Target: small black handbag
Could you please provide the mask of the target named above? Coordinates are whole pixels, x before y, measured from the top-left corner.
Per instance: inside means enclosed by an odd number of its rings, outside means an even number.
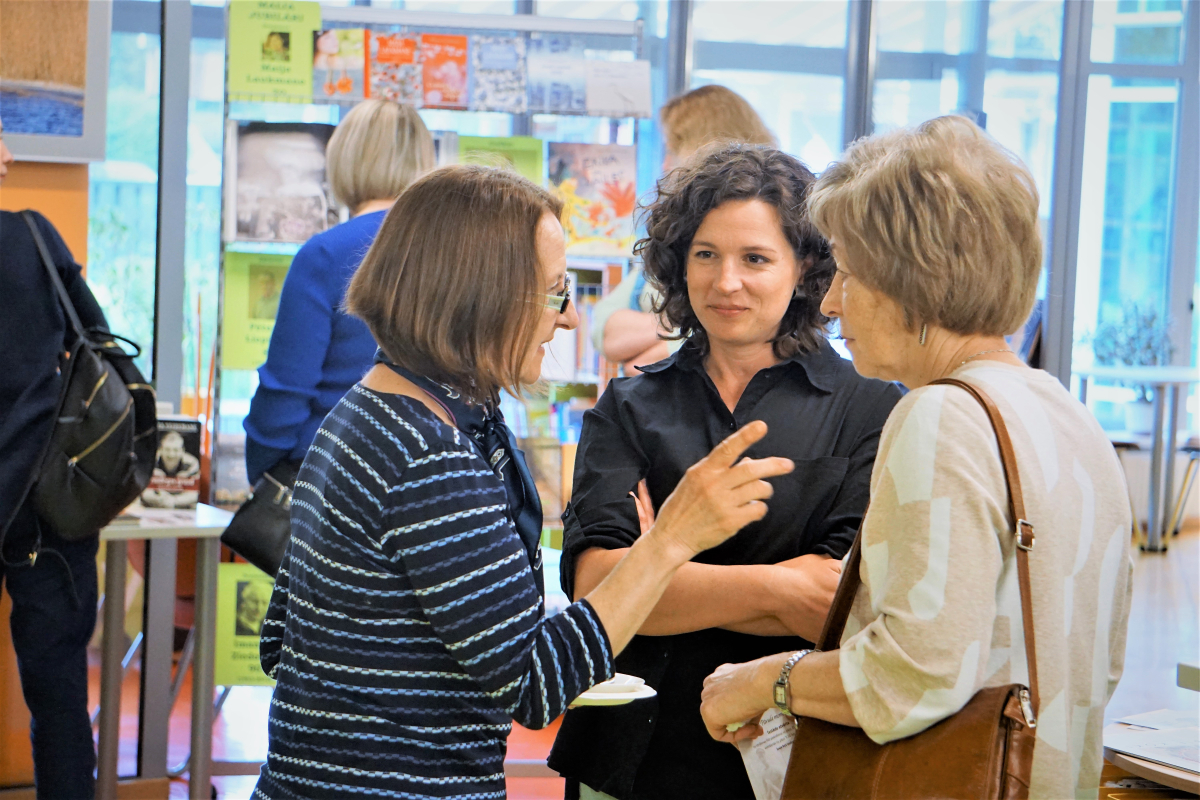
[[[220,538],[223,544],[271,577],[278,572],[290,534],[290,509],[293,489],[302,461],[283,460],[272,467],[254,485],[250,498],[240,507]]]
[[[132,361],[141,352],[135,343],[105,331],[85,331],[45,243],[30,212],[22,212],[68,320],[76,335],[73,345],[61,355],[59,367],[63,380],[53,430],[28,495],[39,518],[64,539],[75,542],[93,536],[136,499],[149,482],[155,461],[157,445],[155,393]],[[128,353],[120,342],[130,345],[135,352]]]

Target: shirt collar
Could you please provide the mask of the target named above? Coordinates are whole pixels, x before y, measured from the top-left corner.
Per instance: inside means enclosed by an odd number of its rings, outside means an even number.
[[[769,369],[790,368],[800,368],[814,387],[826,393],[832,392],[836,382],[835,378],[839,362],[844,360],[823,337],[816,352],[799,353],[776,364]],[[703,370],[703,362],[698,349],[689,341],[671,356],[658,362],[639,368],[641,372],[649,374],[659,374],[673,368],[689,371]]]

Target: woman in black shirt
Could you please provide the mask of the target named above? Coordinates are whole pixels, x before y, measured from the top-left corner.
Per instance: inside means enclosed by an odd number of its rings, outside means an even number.
[[[817,637],[868,496],[871,470],[882,425],[901,394],[892,384],[862,378],[828,344],[819,304],[835,269],[827,245],[807,219],[805,196],[815,176],[792,156],[761,146],[729,145],[709,152],[664,179],[647,219],[647,237],[638,244],[647,275],[663,295],[661,312],[687,342],[672,358],[642,368],[643,376],[614,380],[584,422],[577,460],[572,501],[565,515],[562,587],[575,598],[595,587],[640,535],[638,510],[631,493],[644,478],[653,507],[658,508],[688,469],[731,432],[758,418],[767,422],[771,434],[746,452],[752,457],[785,456],[796,462],[793,474],[770,480],[776,491],[766,517],[681,568],[633,642],[617,660],[617,670],[642,677],[659,692],[655,699],[616,708],[578,708],[567,713],[549,763],[568,779],[568,798],[753,800],[753,793],[737,750],[709,738],[698,710],[703,679],[720,664],[803,647]]]

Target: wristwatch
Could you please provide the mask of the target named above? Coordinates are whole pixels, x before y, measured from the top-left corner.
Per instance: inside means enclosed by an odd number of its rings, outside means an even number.
[[[800,660],[814,651],[810,649],[794,652],[783,665],[779,678],[774,684],[773,691],[774,703],[781,712],[790,716],[794,716],[789,706],[790,684],[790,675],[793,668]]]

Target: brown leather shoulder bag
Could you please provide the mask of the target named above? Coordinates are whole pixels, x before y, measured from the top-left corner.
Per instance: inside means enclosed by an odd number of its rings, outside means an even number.
[[[1028,558],[1034,544],[1034,527],[1027,521],[1015,457],[1007,429],[993,401],[978,387],[956,379],[943,379],[933,383],[955,385],[971,393],[985,408],[996,434],[1008,487],[1010,513],[1016,525],[1017,548],[1016,555],[1030,686],[1017,684],[981,689],[959,712],[917,734],[879,746],[858,729],[809,718],[800,717],[781,800],[814,800],[818,798],[959,799],[965,800],[1020,799],[1028,798],[1039,700]],[[859,583],[861,527],[819,641],[818,650],[837,650]]]

